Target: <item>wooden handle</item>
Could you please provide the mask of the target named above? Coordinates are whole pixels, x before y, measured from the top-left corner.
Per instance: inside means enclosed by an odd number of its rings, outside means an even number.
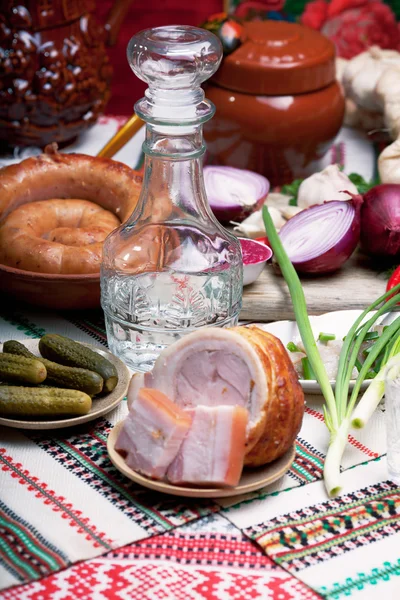
[[[134,114],[117,132],[100,151],[97,155],[98,157],[112,158],[139,130],[144,124],[142,120],[138,116]]]

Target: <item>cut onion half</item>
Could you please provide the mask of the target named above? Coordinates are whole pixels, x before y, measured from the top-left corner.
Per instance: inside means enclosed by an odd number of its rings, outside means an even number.
[[[328,273],[339,269],[355,250],[358,244],[360,235],[360,207],[362,200],[356,199],[345,201],[330,201],[320,205],[315,205],[297,214],[284,225],[279,233],[284,248],[297,271],[301,273],[311,273],[316,274]]]
[[[214,214],[219,221],[223,223],[227,223],[231,221],[241,221],[255,211],[261,208],[268,194],[270,186],[269,181],[263,176],[252,171],[225,166],[217,166],[209,165],[204,167],[204,179],[205,187],[210,206]]]

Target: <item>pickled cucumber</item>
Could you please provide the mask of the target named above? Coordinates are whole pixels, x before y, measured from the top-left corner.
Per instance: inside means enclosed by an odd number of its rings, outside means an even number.
[[[39,350],[42,356],[46,359],[60,363],[63,365],[88,369],[97,373],[104,379],[104,390],[110,392],[114,389],[118,381],[118,374],[114,365],[100,354],[81,344],[63,336],[56,334],[47,334],[39,340]]]
[[[34,384],[40,384],[46,379],[47,373],[46,368],[41,361],[36,358],[28,358],[24,356],[18,356],[6,353],[0,353],[0,380],[7,383]]]
[[[93,396],[101,392],[103,388],[103,378],[96,372],[86,369],[61,365],[42,357],[37,357],[33,354],[21,343],[14,340],[4,342],[3,350],[8,353],[37,359],[43,363],[47,371],[47,376],[45,382],[46,385],[78,390],[86,393],[91,396]]]
[[[0,415],[4,417],[15,417],[19,418],[40,417],[47,417],[51,418],[80,416],[89,413],[92,405],[92,400],[89,395],[79,391],[56,388],[33,388],[17,386],[0,386]]]

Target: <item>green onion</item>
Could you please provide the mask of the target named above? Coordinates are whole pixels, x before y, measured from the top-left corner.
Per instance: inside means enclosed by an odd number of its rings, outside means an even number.
[[[359,429],[364,427],[370,417],[382,399],[384,394],[384,384],[388,371],[393,367],[400,366],[400,328],[395,328],[397,332],[394,341],[386,346],[391,348],[387,354],[386,351],[380,364],[380,368],[373,380],[360,400],[352,415],[351,423],[352,427]],[[400,321],[400,316],[384,332],[381,337],[398,321]]]
[[[360,372],[362,368],[362,365],[358,358],[355,361],[355,365],[356,367],[358,372]]]
[[[303,374],[304,379],[307,380],[316,380],[316,377],[311,365],[310,362],[307,357],[305,357],[301,359]]]
[[[296,320],[306,353],[322,391],[327,407],[327,421],[332,429],[336,429],[338,426],[334,393],[327,374],[325,366],[320,357],[308,316],[306,302],[303,289],[297,274],[283,247],[269,213],[268,209],[265,205],[263,208],[263,217],[268,239],[289,289]]]
[[[336,339],[336,334],[326,333],[321,332],[318,337],[319,341],[324,342],[326,342],[331,341]]]
[[[294,344],[295,343],[291,341],[286,345],[287,349],[291,352],[302,352],[302,351],[299,347]]]
[[[363,350],[363,355],[364,357],[368,356],[368,355],[371,351],[373,347],[374,346],[371,346]]]
[[[298,327],[310,365],[321,388],[325,401],[323,407],[325,422],[330,434],[330,442],[324,465],[324,482],[329,496],[334,496],[341,492],[340,477],[340,464],[347,442],[350,426],[362,426],[376,407],[381,398],[380,393],[384,384],[383,368],[373,379],[356,410],[354,408],[363,381],[371,376],[371,367],[381,353],[385,352],[387,366],[393,366],[395,360],[400,361],[400,316],[385,329],[373,345],[363,365],[358,362],[358,354],[367,334],[380,316],[388,312],[400,299],[400,284],[384,294],[363,311],[355,321],[345,337],[340,356],[335,388],[334,392],[328,378],[325,366],[320,356],[314,338],[307,311],[307,307],[303,289],[297,273],[285,251],[269,214],[268,208],[264,206],[263,217],[267,235],[276,260],[288,286]],[[349,399],[349,385],[355,364],[360,369]],[[370,312],[377,310],[371,317]],[[392,350],[387,352],[388,345]],[[360,408],[360,413],[357,418],[357,412]]]
[[[379,333],[376,331],[370,331],[369,333],[368,331],[364,338],[364,341],[371,341],[376,339],[379,337]]]

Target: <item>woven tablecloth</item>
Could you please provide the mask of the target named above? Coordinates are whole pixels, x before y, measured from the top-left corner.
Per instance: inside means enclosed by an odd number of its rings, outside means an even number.
[[[312,600],[322,596],[332,600],[350,597],[375,600],[381,593],[387,600],[400,598],[400,489],[386,479],[384,411],[378,409],[365,431],[350,437],[343,461],[345,496],[328,501],[321,479],[328,438],[321,410],[322,398],[309,396],[302,428],[296,443],[296,458],[288,473],[272,486],[246,496],[218,501],[196,501],[155,494],[133,484],[118,472],[107,457],[106,440],[110,429],[127,414],[126,400],[105,417],[76,428],[46,432],[25,432],[0,427],[0,591],[1,600],[135,599],[140,600],[251,600],[255,599]],[[102,311],[57,313],[7,304],[0,307],[0,340],[38,338],[48,331],[100,346],[107,345]],[[374,150],[358,132],[344,128],[324,161],[343,163],[345,172],[357,172],[370,180],[374,173]],[[105,117],[69,150],[96,154],[124,120]],[[132,166],[140,162],[142,131],[114,157]]]
[[[26,432],[0,428],[0,580],[2,589],[29,581],[33,583],[3,591],[3,599],[89,598],[236,599],[269,598],[290,599],[315,598],[317,593],[331,599],[349,597],[376,598],[377,589],[388,598],[400,598],[400,489],[386,479],[384,410],[378,410],[365,430],[350,438],[343,462],[345,496],[328,501],[321,479],[328,438],[322,415],[320,396],[308,396],[304,422],[297,440],[296,458],[288,473],[272,486],[245,496],[213,501],[198,501],[160,495],[134,485],[114,468],[107,455],[106,441],[110,428],[127,413],[126,402],[104,417],[76,428],[46,432]],[[58,314],[31,308],[3,307],[0,320],[0,340],[37,338],[47,332],[54,332],[97,345],[107,345],[101,311]]]

